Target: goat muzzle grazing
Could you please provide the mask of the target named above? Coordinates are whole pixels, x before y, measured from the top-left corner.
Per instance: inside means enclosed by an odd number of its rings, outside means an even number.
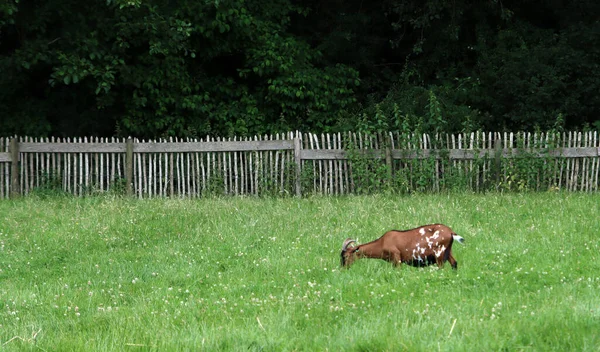
[[[356,241],[350,238],[347,238],[344,242],[342,247],[341,254],[341,266],[346,266],[347,264],[347,257],[349,249],[348,247],[352,244],[354,244],[357,242]],[[352,249],[351,247],[350,250]]]
[[[341,267],[349,267],[358,258],[374,258],[388,261],[396,266],[402,263],[418,267],[436,264],[441,268],[446,261],[449,261],[453,269],[457,269],[457,262],[452,255],[451,251],[454,240],[464,244],[464,239],[453,232],[451,228],[442,224],[431,224],[404,231],[392,230],[387,232],[379,238],[371,242],[355,246],[356,241],[350,238],[343,242],[341,254]]]

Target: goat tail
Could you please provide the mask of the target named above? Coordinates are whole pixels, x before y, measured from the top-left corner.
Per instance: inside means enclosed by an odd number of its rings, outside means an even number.
[[[452,235],[454,240],[458,241],[459,243],[464,244],[465,240],[464,238],[454,233]]]

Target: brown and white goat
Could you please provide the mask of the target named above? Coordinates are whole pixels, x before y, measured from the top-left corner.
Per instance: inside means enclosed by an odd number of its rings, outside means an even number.
[[[356,259],[365,258],[374,258],[386,260],[397,266],[403,263],[417,267],[435,264],[442,268],[445,261],[449,261],[453,269],[457,269],[457,262],[452,255],[451,251],[454,240],[463,243],[464,239],[453,232],[451,228],[442,224],[431,224],[404,231],[392,230],[387,232],[377,240],[356,246],[349,246],[357,242],[349,237],[344,241],[341,253],[341,267],[349,267]]]

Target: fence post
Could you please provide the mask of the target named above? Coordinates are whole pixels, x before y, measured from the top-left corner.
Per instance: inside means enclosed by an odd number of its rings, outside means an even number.
[[[126,159],[125,168],[126,188],[126,192],[127,196],[131,196],[133,193],[132,185],[133,187],[133,140],[130,136],[126,142]]]
[[[501,167],[501,163],[503,151],[502,146],[502,137],[500,133],[494,133],[494,181],[497,189],[499,187],[500,179]]]
[[[11,181],[10,198],[16,198],[20,196],[19,173],[19,145],[17,137],[15,137],[10,140],[11,170]]]
[[[296,137],[293,139],[294,143],[294,157],[296,165],[295,167],[296,179],[295,183],[296,191],[296,196],[301,197],[302,193],[301,188],[301,165],[302,161],[301,156],[301,147],[300,138]]]

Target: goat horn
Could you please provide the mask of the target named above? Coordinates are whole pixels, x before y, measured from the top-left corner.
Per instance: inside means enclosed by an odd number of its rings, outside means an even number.
[[[346,251],[349,245],[353,243],[356,243],[356,241],[350,238],[349,238],[345,240],[342,247],[342,251]]]

